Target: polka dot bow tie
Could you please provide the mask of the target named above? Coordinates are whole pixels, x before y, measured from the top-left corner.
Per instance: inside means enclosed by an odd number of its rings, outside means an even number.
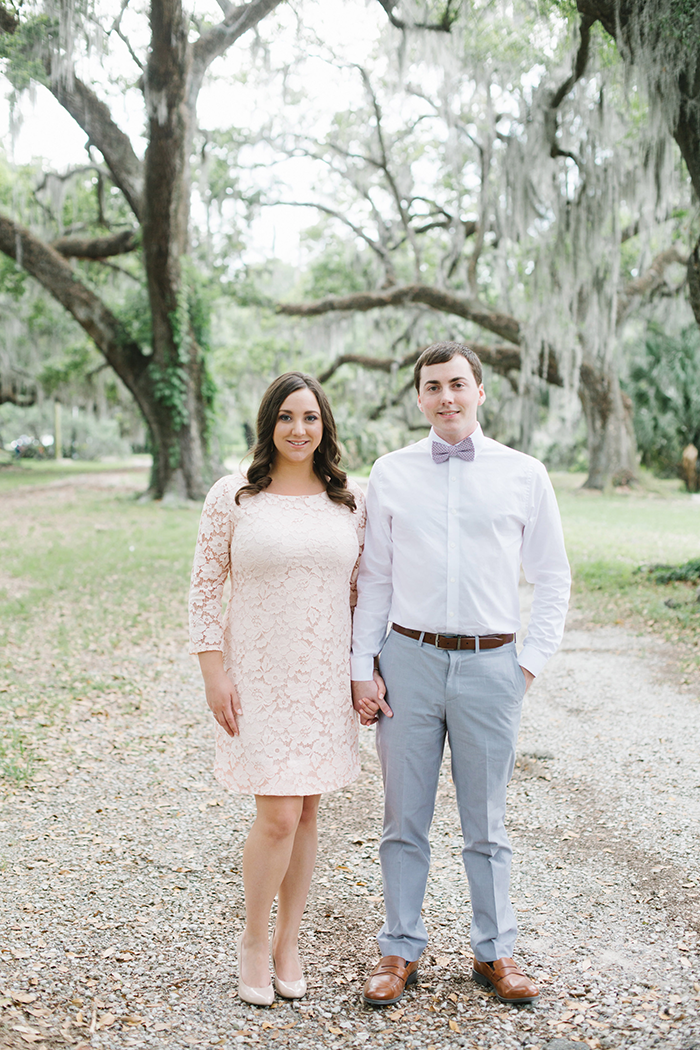
[[[451,445],[435,440],[432,443],[432,458],[437,463],[442,463],[448,460],[452,455],[466,461],[473,462],[475,454],[474,445],[471,437],[468,437],[455,445]]]

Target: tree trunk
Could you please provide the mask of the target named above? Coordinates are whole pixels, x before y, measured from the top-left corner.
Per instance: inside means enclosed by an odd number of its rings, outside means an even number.
[[[50,39],[42,30],[44,48],[40,55],[49,89],[88,136],[90,144],[101,152],[111,176],[139,222],[152,323],[152,346],[140,346],[87,284],[83,283],[61,255],[100,259],[136,248],[136,230],[94,239],[62,238],[53,248],[6,216],[0,215],[0,249],[38,280],[78,321],[134,396],[149,430],[153,460],[149,494],[155,498],[172,496],[202,498],[220,468],[209,447],[208,423],[213,391],[190,316],[194,290],[187,274],[191,149],[198,93],[209,64],[280,4],[282,0],[254,0],[238,5],[223,3],[224,19],[206,27],[196,40],[189,41],[190,25],[180,0],[150,0],[151,41],[143,81],[149,139],[144,162],[139,160],[128,137],[116,124],[106,104],[74,74],[54,77],[55,59]],[[0,1],[0,34],[15,34],[19,19],[6,13]]]
[[[163,387],[156,382],[156,390],[151,394],[145,415],[150,435],[153,459],[149,489],[149,495],[157,499],[163,498],[202,499],[216,476],[220,476],[224,471],[209,454],[207,439],[207,416],[209,407],[203,392],[207,383],[201,382],[199,371],[182,368],[176,380],[172,374]],[[175,403],[170,402],[173,395]]]
[[[206,408],[202,394],[203,360],[189,317],[190,291],[183,277],[183,260],[188,250],[190,180],[189,157],[194,116],[187,104],[188,77],[191,63],[187,21],[180,0],[153,0],[151,7],[151,46],[143,85],[148,117],[148,145],[146,153],[142,228],[143,250],[152,322],[152,357],[147,370],[152,383],[155,401],[149,423],[153,445],[152,494],[157,498],[170,495],[193,498],[203,497],[212,479],[206,440]]]
[[[610,481],[614,485],[623,485],[635,480],[637,468],[636,457],[636,444],[632,423],[632,405],[630,399],[621,391],[617,371],[611,366],[599,369],[585,363],[581,366],[579,394],[587,426],[589,461],[589,473],[583,487],[601,491]]]
[[[697,323],[700,327],[700,239],[699,239],[689,257],[687,265],[689,301]]]

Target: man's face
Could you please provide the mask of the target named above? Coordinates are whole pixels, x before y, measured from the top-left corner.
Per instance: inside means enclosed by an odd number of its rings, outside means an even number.
[[[483,385],[477,385],[470,363],[459,353],[448,362],[424,366],[421,371],[418,406],[441,439],[450,444],[455,444],[473,432],[477,423],[477,408],[486,400]]]

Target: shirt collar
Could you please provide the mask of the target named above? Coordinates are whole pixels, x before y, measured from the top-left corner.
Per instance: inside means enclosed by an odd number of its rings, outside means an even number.
[[[470,436],[473,443],[476,457],[482,449],[484,445],[485,437],[479,423],[477,422],[476,428]],[[428,438],[430,445],[434,442],[437,441],[443,444],[447,444],[436,433],[432,426]]]

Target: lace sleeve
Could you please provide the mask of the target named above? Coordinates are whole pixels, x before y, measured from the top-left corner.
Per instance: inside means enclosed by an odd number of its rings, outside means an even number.
[[[364,540],[366,521],[366,508],[364,494],[360,487],[356,484],[350,482],[350,486],[355,497],[357,506],[355,511],[356,525],[359,547],[358,557],[352,572],[350,582],[350,605],[353,612],[357,602],[358,595],[357,590],[357,581],[359,572],[360,560],[364,546]]]
[[[230,570],[230,546],[235,524],[236,508],[234,496],[242,480],[227,476],[216,483],[207,496],[202,513],[196,545],[189,598],[190,652],[195,653],[214,650],[223,651],[222,604],[223,589]]]

